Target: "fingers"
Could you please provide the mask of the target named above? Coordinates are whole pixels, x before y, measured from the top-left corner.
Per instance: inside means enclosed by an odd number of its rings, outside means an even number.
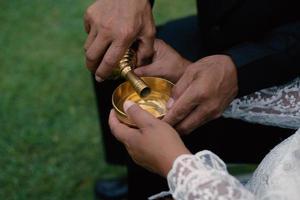
[[[206,123],[209,119],[208,113],[203,106],[199,106],[191,112],[187,117],[174,127],[181,135],[186,135],[188,134],[197,128]]]
[[[123,41],[125,40],[121,41],[113,41],[113,42],[108,49],[105,54],[98,68],[97,69],[95,74],[96,76],[102,78],[100,79],[105,79],[110,76],[110,75],[115,67],[119,66],[118,65],[119,60],[123,57],[126,51],[129,47],[130,46],[130,42],[128,41]]]
[[[154,37],[142,37],[139,41],[139,45],[137,53],[137,66],[138,66],[144,65],[150,63],[150,61],[154,54]]]
[[[191,111],[197,104],[197,88],[193,84],[193,77],[190,73],[186,71],[173,88],[172,91],[171,97],[167,103],[167,107],[169,110],[163,120],[171,125],[175,125],[191,112]]]
[[[89,14],[85,13],[84,18],[84,26],[86,33],[89,33],[90,31],[91,26],[90,25],[88,17],[88,15]]]
[[[174,100],[174,102],[172,106],[163,119],[163,121],[164,121],[173,126],[182,120],[193,111],[193,109],[197,106],[197,102],[195,100],[195,95],[194,97],[195,92],[191,88],[186,89],[186,91],[176,100]]]
[[[154,54],[154,43],[155,39],[156,31],[154,20],[152,14],[151,8],[149,7],[144,15],[144,26],[142,30],[139,35],[141,36],[138,38],[139,44],[137,54],[137,66],[145,65],[146,64],[150,63],[151,59]]]
[[[129,127],[123,124],[117,119],[116,114],[114,110],[111,110],[109,117],[109,124],[112,131],[112,133],[116,138],[119,141],[126,144],[130,137],[132,137],[133,133],[137,132],[137,130]]]
[[[152,63],[152,64],[141,67],[136,68],[134,71],[137,76],[141,77],[145,76],[160,77],[164,78],[164,77],[161,72],[159,72],[158,68],[157,63]]]
[[[192,84],[194,75],[187,70],[185,72],[175,85],[172,90],[172,95],[171,93],[172,98],[176,100],[177,99],[184,93],[187,89]],[[194,91],[191,93],[193,94],[196,92]]]
[[[97,36],[96,38],[87,50],[86,53],[86,65],[89,70],[93,72],[95,72],[101,60],[111,41],[102,36],[100,35],[102,34],[97,34]]]
[[[92,27],[91,30],[90,32],[89,30],[89,33],[84,45],[84,50],[87,51],[95,39],[97,35],[97,33],[96,29]]]
[[[131,101],[126,101],[124,104],[124,109],[129,118],[135,123],[138,128],[145,128],[152,127],[156,124],[161,122],[157,119],[152,115],[143,109],[133,102]]]
[[[153,49],[154,47],[153,53],[155,52],[153,59],[151,63],[147,65],[144,65],[135,69],[134,72],[139,76],[149,76],[162,77],[162,72],[161,67],[163,66],[160,66],[160,62],[157,62],[155,59],[157,53],[157,49],[159,48],[158,42],[160,42],[159,38],[154,40]],[[160,67],[160,71],[159,69]]]

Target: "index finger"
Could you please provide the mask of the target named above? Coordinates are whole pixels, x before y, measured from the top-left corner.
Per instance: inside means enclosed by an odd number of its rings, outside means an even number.
[[[129,42],[117,41],[113,41],[108,49],[105,54],[96,72],[96,76],[100,77],[101,79],[105,79],[109,77],[111,74],[114,68],[117,67],[120,60],[124,55],[126,51],[130,46],[130,44]]]

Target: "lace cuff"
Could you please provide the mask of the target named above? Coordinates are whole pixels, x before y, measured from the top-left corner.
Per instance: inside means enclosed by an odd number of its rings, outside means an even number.
[[[208,199],[253,199],[253,195],[240,183],[235,178],[228,174],[225,163],[217,156],[211,152],[206,150],[200,152],[195,155],[183,155],[178,157],[175,161],[172,168],[167,176],[169,187],[174,199],[181,200]]]
[[[300,76],[292,81],[284,85],[270,88],[262,90],[235,100],[231,104],[229,107],[223,114],[224,117],[234,118],[244,120],[248,122],[257,123],[266,125],[277,126],[285,128],[296,129],[300,127]]]

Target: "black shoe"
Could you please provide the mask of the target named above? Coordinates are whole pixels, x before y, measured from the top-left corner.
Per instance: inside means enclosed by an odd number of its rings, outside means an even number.
[[[95,196],[96,200],[124,200],[127,198],[128,190],[127,181],[124,179],[115,179],[113,180],[100,180],[96,182],[95,187]]]

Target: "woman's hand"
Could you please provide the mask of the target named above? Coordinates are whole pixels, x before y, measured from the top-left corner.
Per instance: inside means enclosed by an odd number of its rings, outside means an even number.
[[[131,128],[119,122],[114,111],[111,111],[109,119],[109,124],[113,134],[119,141],[123,143],[133,160],[138,164],[149,170],[166,177],[171,168],[174,161],[177,157],[183,154],[190,154],[189,150],[185,146],[176,131],[166,123],[154,117],[149,113],[140,108],[138,105],[130,101],[126,101],[123,108],[129,117],[137,126],[137,128]]]
[[[97,81],[100,81],[108,77],[116,66],[128,48],[136,41],[138,42],[138,48],[137,55],[139,64],[152,57],[154,52],[153,48],[153,44],[155,36],[155,27],[151,7],[149,0],[96,0],[87,10],[84,19],[85,29],[88,34],[84,47],[86,55],[86,62],[87,68],[95,74]]]
[[[174,83],[177,82],[184,72],[186,68],[191,62],[185,59],[172,48],[163,41],[158,39],[156,39],[154,43],[154,51],[155,51],[152,63],[148,65],[136,68],[135,73],[139,76],[151,76],[164,78]]]

